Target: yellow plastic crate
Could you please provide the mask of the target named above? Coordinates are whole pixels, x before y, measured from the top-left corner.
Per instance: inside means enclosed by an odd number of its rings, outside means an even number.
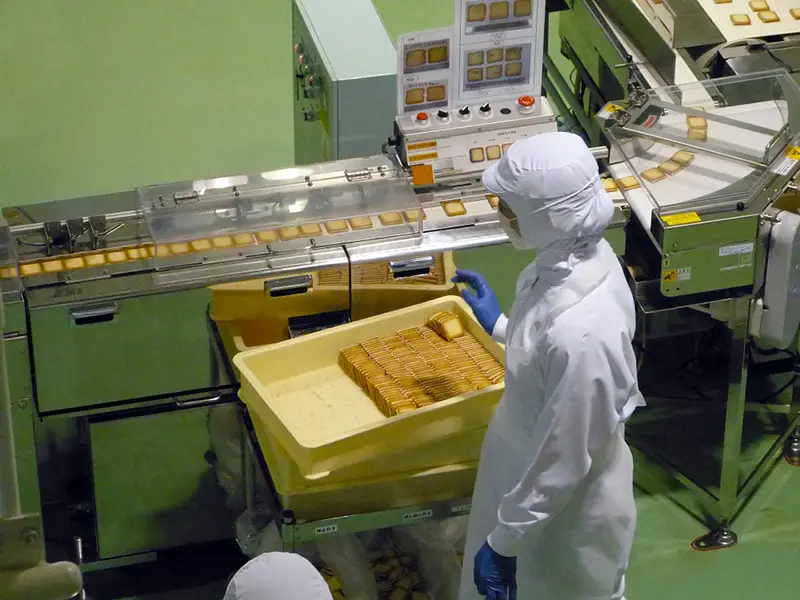
[[[271,468],[273,479],[283,489],[301,489],[307,487],[385,476],[455,464],[475,462],[479,461],[482,442],[486,431],[485,427],[469,432],[404,450],[398,453],[381,457],[377,460],[360,463],[327,473],[323,477],[311,478],[304,477],[291,457],[272,433],[260,420],[255,412],[250,410],[250,414],[260,442],[265,452],[269,452],[275,468]]]
[[[242,376],[241,397],[284,447],[306,477],[314,477],[355,464],[378,460],[382,457],[427,443],[476,430],[487,425],[504,388],[503,383],[387,419],[353,380],[338,366],[339,350],[376,336],[389,335],[401,329],[420,325],[438,311],[452,311],[459,315],[465,327],[498,361],[503,362],[503,350],[481,327],[461,297],[449,296],[415,306],[341,326],[300,338],[242,353],[233,359]]]
[[[345,515],[377,511],[432,502],[471,497],[477,472],[478,462],[447,465],[434,468],[333,483],[313,483],[303,478],[293,463],[288,463],[275,452],[280,445],[270,438],[269,434],[256,415],[252,415],[256,434],[267,466],[269,470],[283,509],[293,510],[298,519],[310,521]]]
[[[268,278],[211,286],[212,296],[209,313],[212,319],[217,322],[230,321],[270,321],[274,324],[262,323],[259,330],[264,340],[263,344],[276,342],[288,338],[288,331],[284,331],[289,317],[346,309],[349,304],[349,294],[346,288],[321,290],[317,288],[318,274],[310,273],[312,280],[310,288],[305,293],[279,297],[273,297],[264,291],[265,281],[279,280],[286,277]]]
[[[311,272],[312,284],[306,293],[274,298],[264,293],[264,282],[284,278],[280,277],[252,280],[211,286],[212,296],[210,311],[211,318],[217,322],[239,320],[251,321],[268,318],[279,324],[277,332],[273,331],[269,340],[257,345],[276,342],[287,337],[277,338],[289,317],[346,309],[349,302],[349,292],[346,275],[341,285],[322,285],[319,272]],[[450,281],[456,270],[451,252],[436,257],[442,268],[439,284],[416,284],[414,278],[373,285],[353,284],[353,319],[359,319],[424,302],[446,295],[458,293],[457,286]],[[388,272],[388,263],[379,263],[385,266]]]

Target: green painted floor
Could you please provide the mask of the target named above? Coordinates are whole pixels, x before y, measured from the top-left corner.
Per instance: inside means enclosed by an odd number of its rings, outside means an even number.
[[[20,204],[117,190],[163,181],[274,168],[292,163],[290,0],[115,0],[16,0],[0,3],[0,205]],[[639,528],[630,570],[630,598],[652,600],[781,598],[796,595],[800,540],[800,472],[781,462],[736,524],[742,543],[732,550],[702,555],[689,550],[689,542],[705,529],[663,495],[638,494]],[[392,35],[417,28],[443,26],[451,20],[453,0],[375,0]],[[519,265],[496,260],[505,250],[469,254],[469,264],[492,266],[495,278],[511,281]],[[225,581],[187,590],[146,597],[151,599],[220,599]],[[504,300],[507,305],[511,295],[504,289]],[[640,472],[648,467],[640,461]]]

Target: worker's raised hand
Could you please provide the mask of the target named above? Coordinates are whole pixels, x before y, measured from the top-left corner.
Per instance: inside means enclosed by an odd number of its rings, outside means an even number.
[[[458,269],[452,280],[455,283],[465,283],[475,292],[465,289],[461,291],[461,295],[473,311],[478,321],[484,329],[491,335],[498,320],[502,313],[496,295],[482,275],[473,271]]]
[[[487,541],[475,555],[474,564],[474,582],[480,595],[484,596],[489,600],[516,600],[516,579],[517,559],[513,557],[505,557],[492,550]]]

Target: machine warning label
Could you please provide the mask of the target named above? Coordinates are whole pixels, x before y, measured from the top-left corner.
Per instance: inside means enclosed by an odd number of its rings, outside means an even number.
[[[662,219],[666,225],[671,226],[683,225],[701,222],[701,219],[697,212],[687,212],[678,214],[662,216]]]
[[[774,164],[770,170],[779,175],[788,175],[800,160],[800,147],[788,147],[784,153],[784,158]]]
[[[469,504],[464,504],[458,505],[451,507],[451,514],[465,514],[471,512],[471,503],[467,503]]]
[[[315,529],[315,536],[319,536],[337,533],[339,529],[337,525],[330,525],[326,526],[322,526]]]
[[[621,106],[612,103],[608,103],[598,112],[597,117],[601,119],[609,119],[615,113],[624,110]]]
[[[737,255],[751,254],[754,249],[754,243],[750,242],[751,243],[744,243],[720,247],[719,250],[719,256],[721,257]]]
[[[673,269],[664,270],[662,276],[662,280],[667,283],[691,280],[692,274],[692,270],[690,266],[689,268]]]

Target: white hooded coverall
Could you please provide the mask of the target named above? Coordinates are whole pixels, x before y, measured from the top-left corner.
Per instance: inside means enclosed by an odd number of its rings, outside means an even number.
[[[228,586],[223,600],[332,600],[332,595],[326,582],[312,564],[300,555],[287,553],[274,552],[262,554],[246,563],[234,576]]]
[[[638,389],[636,362],[631,342],[635,329],[634,301],[617,257],[601,235],[613,216],[613,203],[600,185],[597,164],[582,139],[569,133],[547,133],[516,142],[496,166],[484,172],[484,185],[510,207],[517,217],[521,238],[516,244],[540,249],[536,259],[520,274],[510,319],[500,316],[492,335],[506,344],[506,387],[484,440],[473,499],[459,599],[479,599],[473,580],[473,557],[486,540],[500,555],[517,557],[517,600],[604,600],[624,598],[624,578],[635,527],[632,456],[624,440],[624,423],[642,400]]]

